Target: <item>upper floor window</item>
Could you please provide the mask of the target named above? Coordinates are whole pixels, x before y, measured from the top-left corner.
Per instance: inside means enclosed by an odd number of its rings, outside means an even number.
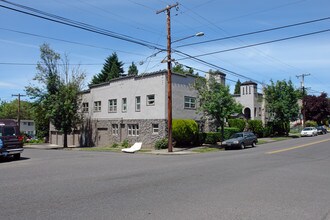
[[[101,110],[101,101],[95,101],[94,104],[94,112],[100,112]]]
[[[122,112],[127,112],[127,98],[122,98]]]
[[[118,112],[117,111],[117,99],[110,99],[109,102],[109,112],[112,113]]]
[[[141,97],[140,96],[136,96],[135,99],[135,110],[136,112],[140,112],[141,110]]]
[[[85,113],[89,112],[89,103],[85,102],[83,103],[82,104],[82,112]]]
[[[196,99],[195,97],[191,97],[185,96],[184,99],[184,108],[187,109],[196,109]]]
[[[128,124],[128,136],[139,136],[139,125],[137,124]]]
[[[147,106],[151,106],[155,105],[155,95],[153,94],[149,95],[147,95]]]

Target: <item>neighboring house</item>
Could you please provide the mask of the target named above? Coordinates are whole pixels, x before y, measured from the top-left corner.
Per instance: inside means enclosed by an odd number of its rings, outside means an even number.
[[[265,125],[266,119],[265,104],[263,96],[263,94],[257,92],[257,83],[251,81],[247,81],[247,82],[242,83],[240,87],[240,94],[235,94],[234,97],[237,102],[243,105],[242,115],[243,114],[245,119],[260,120],[262,120]]]
[[[21,119],[20,122],[20,132],[23,133],[27,134],[31,136],[35,136],[36,135],[35,124],[34,120],[27,120]]]
[[[74,135],[68,138],[68,145],[91,145],[100,146],[111,145],[115,143],[120,143],[127,139],[130,143],[139,142],[143,142],[143,147],[152,147],[157,140],[167,136],[167,71],[161,71],[153,73],[134,76],[130,76],[114,79],[109,82],[96,85],[91,85],[90,88],[82,93],[82,110],[85,120],[89,125],[82,126],[81,131]],[[191,87],[197,76],[187,74],[187,75],[172,73],[172,119],[193,119],[197,121],[201,120],[201,114],[196,113],[197,107],[196,99],[198,92]],[[62,142],[61,134],[51,127],[50,143],[60,145]]]

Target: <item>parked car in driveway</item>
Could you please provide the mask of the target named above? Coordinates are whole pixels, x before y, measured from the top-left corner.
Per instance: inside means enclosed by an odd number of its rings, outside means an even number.
[[[15,160],[16,159],[20,159],[21,154],[23,151],[23,136],[20,136],[18,124],[13,120],[5,119],[1,119],[0,122],[0,157],[13,156]]]
[[[232,135],[231,138],[222,142],[223,147],[227,150],[234,148],[238,148],[243,149],[247,146],[252,145],[250,146],[255,147],[257,142],[258,142],[257,137],[254,133],[250,132],[240,132]]]
[[[318,126],[316,127],[318,134],[326,134],[327,133],[327,129],[323,126]]]
[[[314,136],[318,135],[318,132],[316,128],[314,127],[305,127],[301,132],[301,137],[308,136]]]

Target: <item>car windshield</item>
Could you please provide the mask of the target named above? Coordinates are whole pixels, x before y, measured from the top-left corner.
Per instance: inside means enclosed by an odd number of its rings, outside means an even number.
[[[312,130],[312,128],[308,127],[303,129],[305,131]]]
[[[236,133],[232,135],[231,138],[236,138],[243,137],[243,133]]]

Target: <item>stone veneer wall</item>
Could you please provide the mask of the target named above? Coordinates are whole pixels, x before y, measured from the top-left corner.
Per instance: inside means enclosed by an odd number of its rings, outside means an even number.
[[[93,128],[94,146],[110,146],[115,143],[121,144],[124,140],[128,140],[130,144],[134,144],[136,142],[142,142],[142,148],[153,148],[156,141],[167,136],[167,121],[159,119],[160,120],[118,120],[94,120],[92,124]],[[128,136],[128,125],[139,125],[139,136]],[[118,135],[112,134],[112,125],[117,123],[118,127]],[[153,134],[153,130],[152,125],[154,124],[158,124],[159,128],[158,134]]]

